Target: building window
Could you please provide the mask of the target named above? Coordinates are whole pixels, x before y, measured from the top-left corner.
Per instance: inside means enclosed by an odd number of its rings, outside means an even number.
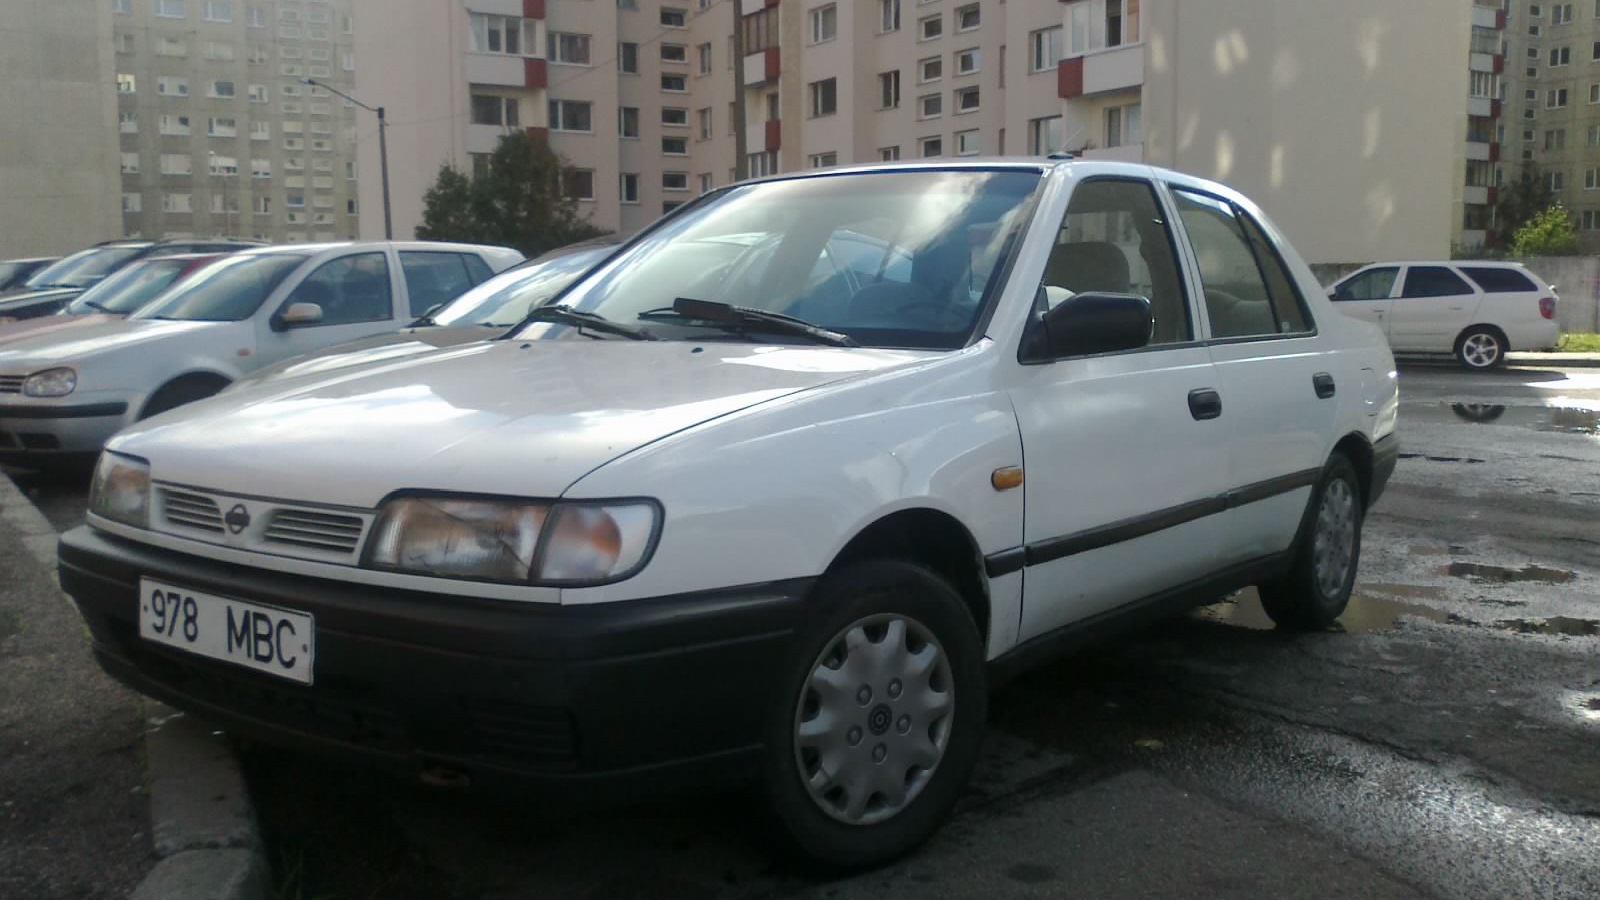
[[[664,171],[662,175],[662,185],[664,191],[675,192],[687,192],[689,188],[689,176],[687,172],[673,171]]]
[[[810,43],[815,44],[833,40],[837,37],[838,10],[835,4],[831,3],[811,10],[809,14],[810,32],[809,39]]]
[[[1134,0],[1096,0],[1092,2],[1075,3],[1068,7],[1068,25],[1070,29],[1064,55],[1077,56],[1087,52],[1138,42],[1140,34],[1138,3]]]
[[[746,158],[748,177],[753,178],[769,176],[778,173],[778,156],[777,151],[766,151],[759,153],[748,154]]]
[[[919,144],[922,157],[927,158],[941,156],[943,152],[942,147],[942,138],[938,136],[920,138]]]
[[[620,173],[620,194],[621,202],[625,204],[638,204],[640,200],[639,191],[640,177],[638,173]]]
[[[620,137],[636,139],[640,136],[640,112],[638,108],[632,107],[618,107],[618,128]]]
[[[121,155],[121,172],[124,174],[138,174],[140,171],[140,162],[139,155],[135,152],[123,152]]]
[[[213,98],[224,99],[232,99],[236,95],[234,82],[226,80],[215,80],[210,83],[208,90],[208,96]]]
[[[137,111],[130,110],[119,112],[119,129],[121,133],[137,133],[138,129]]]
[[[472,95],[470,105],[470,123],[476,125],[486,125],[506,127],[517,127],[520,122],[520,104],[516,99],[492,95]]]
[[[638,44],[630,42],[618,42],[618,71],[623,74],[638,74]]]
[[[1600,104],[1600,83],[1592,83],[1589,87],[1589,98],[1588,102],[1591,104]]]
[[[590,48],[590,35],[584,34],[551,32],[548,39],[548,60],[553,63],[589,66],[591,61]]]
[[[216,61],[231,61],[235,59],[235,49],[233,43],[221,42],[207,42],[205,46],[205,59]]]
[[[1600,230],[1600,210],[1584,210],[1581,215],[1581,229],[1590,231],[1595,230]]]
[[[663,211],[663,215],[669,214],[684,204],[684,201],[664,201],[662,207]]]
[[[699,186],[699,193],[704,194],[709,193],[714,187],[713,177],[711,173],[702,173],[698,176]]]
[[[681,74],[669,73],[663,72],[660,77],[661,90],[668,92],[681,93],[687,91],[687,77]]]
[[[192,212],[192,195],[185,193],[164,193],[162,197],[162,211],[168,213],[186,214]]]
[[[133,34],[125,32],[116,33],[115,39],[116,43],[116,52],[120,54],[133,54],[135,51],[135,39]]]
[[[1028,126],[1028,153],[1037,156],[1045,156],[1063,149],[1064,135],[1064,123],[1062,115],[1031,119]]]
[[[137,193],[122,193],[122,211],[125,213],[138,213],[142,212],[142,195]]]
[[[1565,186],[1564,173],[1560,171],[1548,171],[1544,173],[1545,186],[1549,190],[1555,192],[1563,191]]]
[[[660,58],[663,63],[687,64],[687,45],[681,44],[672,44],[662,43],[660,47]]]
[[[942,57],[932,57],[919,60],[918,65],[919,83],[926,83],[942,79]]]
[[[957,75],[967,75],[974,74],[980,71],[981,59],[981,51],[976,47],[956,53]]]
[[[568,169],[563,174],[563,195],[568,198],[583,201],[592,201],[594,197],[594,169]]]
[[[939,38],[942,34],[942,16],[934,15],[919,20],[919,40],[925,41]]]
[[[980,109],[980,89],[976,86],[961,89],[954,91],[955,113],[960,114],[974,112]]]
[[[1142,109],[1140,104],[1132,104],[1125,106],[1105,109],[1105,147],[1133,146],[1142,144]]]
[[[1570,24],[1573,20],[1573,4],[1568,3],[1564,4],[1554,4],[1551,8],[1551,24],[1557,26]]]
[[[1600,190],[1600,169],[1591,168],[1586,170],[1585,175],[1585,190]]]
[[[231,23],[233,19],[233,3],[229,0],[207,0],[204,5],[204,18],[209,21],[227,23]]]
[[[247,92],[249,101],[253,103],[270,103],[270,92],[266,85],[248,85]]]
[[[880,148],[878,150],[880,161],[898,161],[900,158],[900,146],[895,146]]]
[[[1592,147],[1596,146],[1600,146],[1600,125],[1592,125],[1588,127],[1587,138],[1587,144]]]
[[[810,109],[811,117],[821,117],[835,114],[837,110],[837,78],[829,78],[809,83]]]
[[[554,131],[592,132],[592,102],[561,100],[550,100],[548,106],[548,128]]]
[[[713,114],[713,108],[708,107],[698,110],[697,114],[698,120],[698,134],[700,140],[708,140],[712,138],[714,133]]]
[[[221,156],[212,153],[209,157],[209,174],[216,176],[237,176],[239,171],[236,158],[229,156]]]
[[[132,0],[112,0],[113,12],[117,14],[127,14],[132,12]]]
[[[190,120],[186,115],[163,114],[159,120],[159,133],[168,136],[189,136],[192,132]]]
[[[186,18],[186,0],[154,0],[155,16],[165,18]]]
[[[809,167],[814,169],[834,166],[838,164],[837,153],[832,151],[823,153],[811,154],[809,157]]]
[[[688,154],[688,138],[681,136],[663,136],[661,140],[662,154],[667,155],[683,156]]]
[[[918,118],[923,119],[931,119],[942,115],[942,95],[936,93],[919,96]]]
[[[1471,96],[1477,98],[1492,98],[1496,96],[1495,76],[1488,72],[1471,72]]]
[[[901,10],[901,0],[879,0],[880,10],[880,18],[879,33],[898,31],[901,26],[900,14]]]
[[[711,73],[713,68],[713,45],[709,42],[698,44],[697,51],[697,74],[702,75],[707,75]]]
[[[133,74],[119,73],[116,76],[116,84],[117,92],[123,94],[132,94],[136,92],[136,78]]]
[[[1547,90],[1546,97],[1546,108],[1554,109],[1565,108],[1568,104],[1568,88]]]
[[[1544,149],[1548,151],[1555,151],[1564,150],[1566,141],[1566,129],[1549,129],[1545,133]]]
[[[470,13],[471,52],[517,56],[537,56],[537,20],[480,13]]]
[[[681,8],[661,7],[659,21],[662,26],[670,28],[686,28],[688,20],[687,10]]]
[[[956,29],[959,33],[979,29],[981,22],[980,8],[979,4],[975,3],[955,9]]]
[[[1031,32],[1030,37],[1031,54],[1030,68],[1031,72],[1055,71],[1062,56],[1063,26],[1056,26]]]
[[[251,161],[251,174],[253,179],[270,179],[272,175],[272,168],[271,161],[267,159],[253,159]]]
[[[237,137],[237,120],[230,117],[209,117],[208,122],[208,135],[214,137]]]
[[[880,73],[878,77],[880,89],[880,108],[885,109],[897,108],[900,104],[900,73],[898,69],[890,72]]]
[[[978,155],[981,151],[981,142],[979,130],[973,129],[969,130],[956,132],[954,136],[956,141],[956,156],[967,156]]]
[[[187,154],[160,154],[160,174],[172,176],[184,176],[192,174],[192,157]]]
[[[154,50],[156,56],[172,58],[187,57],[187,46],[184,40],[165,37],[160,37],[156,42]]]
[[[1554,67],[1566,66],[1570,64],[1570,47],[1566,46],[1551,48],[1549,52],[1549,66]]]

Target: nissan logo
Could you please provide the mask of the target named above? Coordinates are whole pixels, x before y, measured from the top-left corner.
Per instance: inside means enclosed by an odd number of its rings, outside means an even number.
[[[226,514],[224,521],[230,533],[237,535],[249,526],[251,519],[250,513],[243,504],[235,504]]]

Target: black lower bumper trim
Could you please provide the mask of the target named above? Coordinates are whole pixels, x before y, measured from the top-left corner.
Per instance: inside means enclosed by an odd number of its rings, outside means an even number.
[[[60,580],[89,625],[102,668],[136,689],[257,739],[342,755],[356,754],[404,771],[442,763],[473,775],[514,777],[557,787],[612,781],[636,791],[635,779],[674,771],[673,780],[707,778],[723,781],[752,773],[790,638],[803,616],[812,578],[624,603],[559,607],[379,588],[232,565],[173,553],[79,528],[61,538]],[[310,613],[316,620],[315,686],[309,687],[146,641],[137,634],[138,583],[141,575],[215,594]]]
[[[71,405],[48,407],[26,406],[0,406],[0,418],[37,420],[44,419],[66,419],[120,416],[127,412],[128,404],[124,402],[106,402],[102,403]]]

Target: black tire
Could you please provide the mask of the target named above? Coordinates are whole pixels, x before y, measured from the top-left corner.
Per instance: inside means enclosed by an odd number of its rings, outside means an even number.
[[[1361,532],[1365,509],[1360,480],[1352,464],[1344,455],[1337,453],[1330,458],[1312,495],[1301,525],[1290,570],[1282,576],[1257,587],[1264,610],[1281,630],[1320,631],[1334,625],[1348,604],[1359,568]],[[1351,504],[1349,514],[1353,531],[1348,540],[1348,559],[1340,579],[1322,577],[1329,569],[1318,570],[1319,532],[1332,535],[1333,525],[1324,515],[1330,492],[1336,496],[1331,506],[1341,506],[1340,495],[1346,496]],[[1329,552],[1329,544],[1324,544],[1323,553]]]
[[[926,841],[947,818],[968,783],[979,754],[988,709],[983,643],[972,616],[954,587],[929,570],[904,560],[875,560],[849,565],[825,577],[815,590],[816,614],[799,634],[785,663],[767,726],[763,794],[780,853],[832,871],[858,870],[890,862]],[[865,824],[846,822],[827,812],[802,779],[804,758],[797,733],[806,691],[823,653],[856,623],[882,615],[898,617],[932,635],[943,652],[953,690],[944,753],[927,772],[926,779],[889,818]],[[878,726],[880,710],[892,706],[882,699],[900,695],[887,689],[861,708],[862,723],[855,729],[862,753],[876,741],[894,739]],[[882,714],[897,723],[900,709]]]
[[[156,391],[147,403],[140,419],[151,417],[171,410],[183,405],[213,396],[226,387],[227,383],[219,378],[182,378],[171,382]]]
[[[1486,326],[1472,326],[1465,330],[1458,338],[1455,345],[1455,355],[1459,363],[1472,371],[1488,371],[1504,365],[1506,356],[1509,349],[1505,336],[1497,329]]]

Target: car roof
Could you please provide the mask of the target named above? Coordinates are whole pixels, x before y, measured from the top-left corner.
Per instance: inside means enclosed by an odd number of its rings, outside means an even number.
[[[47,263],[57,261],[63,257],[30,257],[28,258],[18,258],[0,259],[0,264]]]
[[[494,245],[447,242],[421,241],[378,241],[342,241],[315,243],[280,244],[253,247],[239,251],[241,255],[257,255],[290,252],[306,255],[314,255],[346,249],[375,249],[390,247],[400,250],[422,250],[464,252],[478,252],[486,250],[507,250],[512,249]]]

